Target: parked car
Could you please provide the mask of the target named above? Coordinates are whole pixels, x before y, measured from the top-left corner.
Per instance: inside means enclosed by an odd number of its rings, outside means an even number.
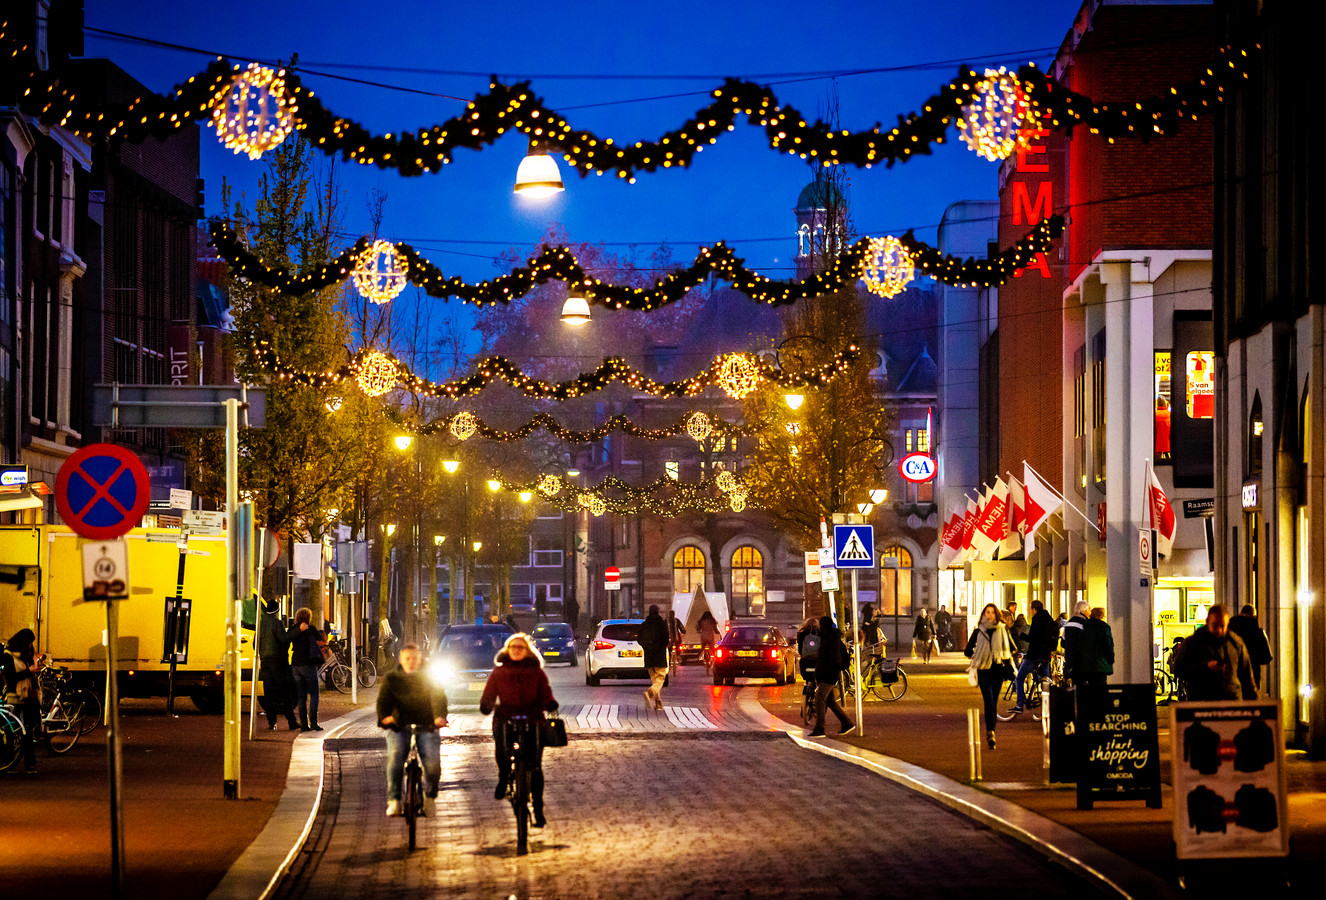
[[[542,656],[546,664],[563,663],[574,666],[577,662],[573,631],[569,624],[558,622],[550,622],[536,625],[531,636],[534,646]]]
[[[636,638],[643,619],[611,619],[600,622],[585,652],[586,685],[599,686],[603,677],[648,679],[648,675],[644,667],[643,650]]]
[[[495,657],[512,632],[505,624],[487,624],[483,625],[450,625],[441,636],[437,650],[432,654],[428,665],[430,676],[444,687],[451,705],[473,705],[478,703],[488,676],[495,664]]]
[[[779,686],[795,680],[795,647],[789,643],[776,626],[734,624],[715,648],[713,668],[714,685],[733,684],[736,677],[773,678]]]

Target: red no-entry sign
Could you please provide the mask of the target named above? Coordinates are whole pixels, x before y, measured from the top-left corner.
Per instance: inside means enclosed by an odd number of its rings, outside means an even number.
[[[620,581],[620,569],[617,567],[607,567],[605,570],[605,582],[610,583],[616,583]]]
[[[108,540],[124,535],[138,524],[148,507],[150,496],[150,483],[147,471],[137,456],[125,448],[105,443],[90,445],[79,450],[67,459],[58,473],[55,492],[57,509],[65,523],[81,536],[96,540]]]

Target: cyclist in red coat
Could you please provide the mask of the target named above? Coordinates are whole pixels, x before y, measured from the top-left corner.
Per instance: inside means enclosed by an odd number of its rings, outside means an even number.
[[[524,633],[510,635],[495,659],[495,667],[489,676],[480,700],[480,711],[484,714],[494,713],[493,730],[499,778],[494,797],[501,800],[505,795],[510,773],[510,761],[505,739],[505,727],[507,720],[514,716],[526,716],[537,723],[546,711],[551,712],[558,708],[540,656]],[[534,809],[534,827],[544,827],[543,798],[544,778],[541,764],[543,747],[541,741],[536,748],[531,776],[531,792]]]

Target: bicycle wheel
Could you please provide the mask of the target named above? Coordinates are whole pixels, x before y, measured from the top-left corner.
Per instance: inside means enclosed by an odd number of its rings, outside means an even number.
[[[6,771],[17,763],[21,753],[24,730],[20,719],[6,707],[0,705],[0,772]]]
[[[377,670],[375,664],[369,659],[362,657],[358,661],[358,681],[361,686],[367,688],[373,686],[377,679]]]
[[[524,757],[526,748],[519,746],[513,772],[514,788],[511,800],[517,823],[517,855],[522,856],[528,854],[528,843],[530,790],[528,769]]]
[[[42,733],[49,751],[54,755],[63,754],[74,746],[81,734],[76,723],[72,721],[65,708],[61,699],[57,698],[50,714],[42,720]]]
[[[81,688],[74,691],[66,705],[71,723],[75,725],[81,735],[85,735],[96,729],[100,723],[102,712],[102,705],[100,700],[94,692],[85,688]]]
[[[895,701],[900,699],[906,694],[908,687],[908,681],[906,673],[899,666],[897,670],[897,680],[892,682],[879,681],[878,686],[875,690],[876,696],[885,701]]]
[[[338,662],[332,666],[330,673],[332,685],[339,693],[349,693],[351,685],[351,673],[348,667]]]
[[[406,774],[406,780],[403,793],[404,809],[408,830],[408,844],[409,850],[413,851],[416,847],[417,820],[422,803],[422,782],[419,764],[413,760],[407,765]]]

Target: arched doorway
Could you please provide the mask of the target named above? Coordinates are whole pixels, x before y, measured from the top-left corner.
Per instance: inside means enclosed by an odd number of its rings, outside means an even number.
[[[701,550],[694,546],[683,546],[674,553],[672,562],[673,576],[673,593],[693,594],[695,588],[704,586],[705,576],[705,558]]]
[[[732,556],[731,567],[732,602],[731,608],[733,613],[744,615],[761,614],[764,608],[763,556],[757,548],[749,544],[736,549]]]
[[[886,637],[897,651],[911,643],[911,624],[914,617],[912,598],[913,594],[913,557],[909,550],[899,545],[891,545],[880,550],[879,608],[880,624]]]

